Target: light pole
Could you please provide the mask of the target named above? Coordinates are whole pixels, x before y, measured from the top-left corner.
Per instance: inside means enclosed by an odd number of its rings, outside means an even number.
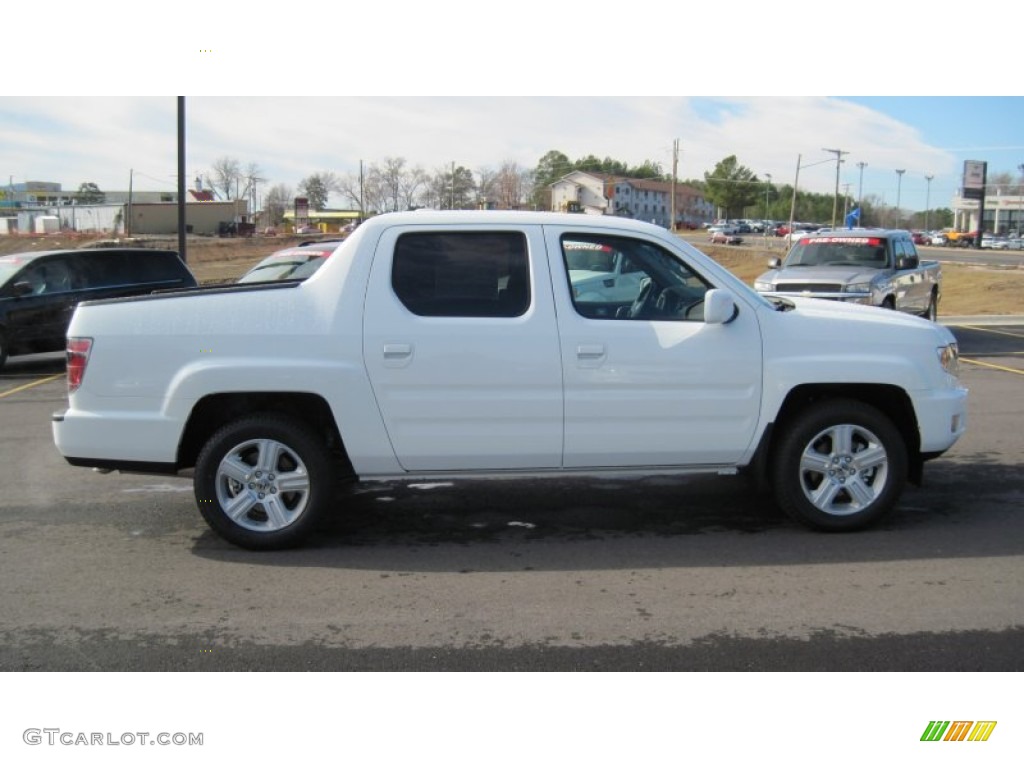
[[[769,173],[765,173],[766,182],[765,199],[765,205],[763,223],[765,243],[767,244],[768,239],[769,202],[769,191],[770,193],[772,175]]]
[[[896,229],[899,229],[901,224],[900,206],[901,186],[902,175],[905,173],[905,169],[895,169],[898,177],[898,183],[896,205]]]
[[[858,199],[858,204],[861,208],[861,212],[863,215],[863,179],[864,169],[868,164],[862,161],[857,163],[859,170]],[[858,225],[862,225],[863,220],[862,215],[858,220]]]
[[[934,176],[932,175],[926,175],[925,178],[927,183],[926,192],[926,200],[925,223],[924,231],[929,232],[930,210],[930,186]]]
[[[1024,236],[1024,228],[1022,220],[1024,216],[1024,187],[1019,181],[1018,185],[1019,201],[1017,220],[1017,238]],[[1024,164],[1018,165],[1018,169],[1021,173],[1023,180],[1024,178]]]

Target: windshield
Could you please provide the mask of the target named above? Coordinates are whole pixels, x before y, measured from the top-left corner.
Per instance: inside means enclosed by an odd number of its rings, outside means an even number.
[[[614,272],[614,267],[615,252],[610,245],[581,241],[565,241],[564,246],[566,261],[569,271]]]
[[[786,257],[784,267],[819,266],[859,266],[877,268],[886,265],[886,240],[876,237],[811,237],[802,237]]]
[[[283,280],[298,280],[307,278],[311,275],[322,265],[333,249],[313,248],[298,248],[284,251],[274,254],[254,267],[238,281],[244,283]]]

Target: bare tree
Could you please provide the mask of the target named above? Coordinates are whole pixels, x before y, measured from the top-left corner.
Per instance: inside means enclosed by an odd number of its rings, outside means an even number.
[[[358,210],[364,210],[364,200],[363,181],[358,174],[349,174],[338,179],[338,193],[346,199],[350,208]]]
[[[246,167],[244,172],[245,188],[243,196],[249,200],[249,211],[255,211],[256,207],[256,193],[258,185],[266,181],[262,176],[262,171],[255,162],[250,162]]]
[[[481,202],[495,204],[497,200],[498,196],[496,185],[498,172],[488,167],[482,167],[477,169],[476,173],[478,180],[476,189],[478,201]]]
[[[408,170],[400,176],[399,184],[400,204],[405,211],[417,207],[421,200],[421,195],[428,182],[429,178],[422,168],[418,167]]]
[[[494,183],[494,190],[497,206],[503,209],[515,209],[520,208],[527,198],[531,189],[531,172],[527,169],[522,168],[516,161],[506,160],[498,170]]]
[[[295,196],[292,188],[283,184],[278,184],[270,188],[264,200],[264,211],[270,226],[279,226],[284,220],[284,215],[287,209],[293,205]]]
[[[242,177],[241,166],[238,160],[229,156],[224,156],[214,161],[212,168],[213,177],[211,183],[214,192],[221,191],[224,199],[229,200],[238,195],[238,186]]]

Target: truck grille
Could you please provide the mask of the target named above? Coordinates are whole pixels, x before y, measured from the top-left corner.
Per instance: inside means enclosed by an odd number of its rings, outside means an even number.
[[[780,283],[775,286],[774,290],[778,292],[793,293],[802,293],[806,292],[813,293],[837,293],[842,291],[842,284],[808,283]]]

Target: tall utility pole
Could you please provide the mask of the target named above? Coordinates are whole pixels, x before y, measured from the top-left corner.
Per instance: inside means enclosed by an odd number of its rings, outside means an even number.
[[[364,170],[363,161],[360,159],[359,168],[359,204],[360,212],[359,223],[361,224],[365,219],[364,190]]]
[[[1024,236],[1024,221],[1021,220],[1024,218],[1024,185],[1023,187],[1019,181],[1018,186],[1019,206],[1017,216],[1017,234],[1018,238]],[[1021,164],[1017,166],[1024,180],[1024,164]]]
[[[179,255],[183,262],[187,262],[186,253],[187,232],[186,217],[186,203],[185,152],[185,96],[178,96],[177,102],[178,164],[177,182],[178,194],[178,231]]]
[[[670,231],[676,233],[676,195],[677,175],[679,148],[679,139],[675,139],[673,143],[672,183],[670,195],[670,216],[671,218]]]
[[[863,177],[864,169],[868,164],[862,161],[857,163],[859,171],[858,197],[857,202],[863,213]]]
[[[797,191],[802,158],[802,154],[798,154],[798,158],[794,182],[789,219],[787,236],[789,237],[789,242],[792,243],[792,235],[795,213],[795,209],[797,198]]]
[[[931,175],[926,175],[925,178],[927,183],[926,190],[926,201],[925,222],[924,231],[929,232],[930,208],[930,185],[935,176]]]
[[[838,149],[831,149],[823,148],[823,151],[836,154],[836,172],[835,189],[833,206],[831,227],[834,229],[836,226],[837,208],[839,193],[840,165],[842,161],[842,155],[849,154],[849,152]]]
[[[899,229],[901,225],[900,203],[902,175],[905,173],[905,169],[895,169],[898,176],[898,182],[896,204],[896,228]]]

